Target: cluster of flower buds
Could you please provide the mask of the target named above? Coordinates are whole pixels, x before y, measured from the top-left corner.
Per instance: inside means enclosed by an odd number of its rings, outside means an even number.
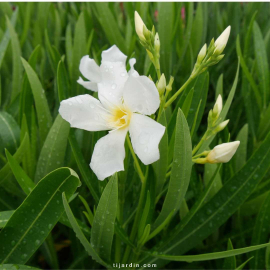
[[[240,141],[233,141],[235,142],[224,143],[216,146],[210,151],[206,151],[201,154],[201,156],[203,155],[207,156],[205,157],[198,158],[193,160],[195,163],[202,164],[209,163],[213,164],[218,163],[225,163],[229,162],[235,153],[238,148]]]
[[[193,162],[201,164],[210,163],[225,163],[229,161],[232,157],[236,151],[240,143],[239,141],[228,143],[224,143],[216,146],[213,150],[209,151],[205,151],[193,157]],[[203,140],[206,140],[217,133],[223,130],[228,124],[229,120],[222,121],[220,117],[223,105],[222,99],[221,95],[219,95],[213,108],[208,115],[208,127]]]
[[[208,67],[216,64],[225,56],[222,53],[226,46],[230,34],[231,26],[228,26],[216,40],[217,41],[214,41],[214,37],[211,41],[207,49],[207,44],[204,44],[199,53],[192,73],[191,76],[195,77],[206,70]]]
[[[220,120],[220,114],[222,110],[223,104],[222,98],[221,95],[219,95],[213,108],[209,113],[208,116],[208,130],[211,130],[211,134],[209,135],[215,134],[221,131],[226,127],[229,122],[229,120],[226,120],[222,122]]]
[[[135,11],[135,29],[138,36],[143,47],[145,47],[145,48],[150,59],[153,63],[157,69],[160,69],[159,65],[160,51],[160,42],[158,33],[156,33],[155,28],[153,25],[152,31],[148,30],[148,29],[141,18],[137,11]]]
[[[171,76],[168,84],[166,84],[166,78],[164,74],[165,73],[163,73],[158,81],[157,80],[156,86],[159,92],[159,93],[161,97],[164,93],[166,89],[167,92],[170,92],[172,89],[172,85],[174,81],[174,77],[172,76]]]

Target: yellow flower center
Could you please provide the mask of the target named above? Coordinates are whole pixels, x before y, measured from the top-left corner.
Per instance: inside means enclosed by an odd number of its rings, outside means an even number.
[[[132,112],[131,114],[130,110],[123,105],[120,107],[121,106],[113,108],[111,112],[111,116],[109,120],[109,123],[113,130],[114,129],[118,129],[123,128],[129,125]]]

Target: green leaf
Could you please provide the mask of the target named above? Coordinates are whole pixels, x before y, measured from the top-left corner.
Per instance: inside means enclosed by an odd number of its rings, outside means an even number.
[[[6,15],[6,20],[8,28],[10,33],[12,49],[12,69],[13,67],[12,76],[12,83],[11,98],[11,102],[14,101],[15,97],[17,96],[21,89],[22,71],[22,65],[20,61],[19,61],[21,54],[20,42],[19,41],[18,36],[12,24],[9,20],[7,16]]]
[[[72,37],[71,24],[68,24],[67,29],[66,27],[65,39],[65,43],[66,55],[68,67],[69,74],[71,74],[72,63],[73,55],[73,50]]]
[[[6,150],[6,155],[11,169],[17,181],[23,190],[27,195],[34,189],[35,185],[33,181],[28,176],[20,166],[19,164],[13,156]]]
[[[248,135],[248,124],[247,124],[243,126],[243,127],[239,132],[236,139],[240,141],[240,144],[237,150],[233,159],[234,159],[235,170],[237,171],[238,170],[242,168],[246,162],[247,154]]]
[[[191,160],[192,156],[192,147],[189,128],[183,112],[179,108],[177,117],[174,150],[173,164],[172,166],[170,179],[168,191],[166,195],[165,200],[163,204],[161,212],[154,224],[154,228],[156,228],[164,222],[164,221],[173,210],[176,211],[178,210],[185,195],[189,184],[191,172],[192,162]]]
[[[35,177],[35,182],[37,182],[46,175],[50,172],[63,165],[67,144],[70,127],[69,123],[62,119],[62,117],[58,114],[49,132],[41,150],[38,161],[37,166]]]
[[[79,69],[79,64],[82,57],[87,53],[86,50],[86,33],[84,16],[83,12],[82,12],[79,17],[75,27],[74,42],[72,54],[72,70],[71,75],[72,87],[73,91],[74,91],[72,95],[75,96],[73,95],[79,94],[78,89],[79,86],[77,82],[78,79],[80,74]]]
[[[61,101],[68,98],[69,96],[69,80],[67,74],[67,72],[65,68],[64,63],[61,59],[58,64],[57,73],[57,83],[59,100]]]
[[[267,109],[265,110],[261,116],[259,127],[258,133],[259,135],[259,140],[264,139],[264,138],[267,134],[270,128],[270,120],[269,122],[270,116],[270,104],[269,104]]]
[[[16,152],[13,156],[18,163],[19,163],[22,161],[25,154],[29,145],[29,137],[27,133],[21,143]],[[0,185],[4,185],[2,184],[10,177],[12,172],[10,167],[9,163],[7,163],[1,168],[0,173]]]
[[[261,93],[263,97],[263,102],[265,108],[268,103],[269,97],[269,67],[267,59],[267,55],[265,46],[262,34],[260,29],[256,21],[255,21],[253,25],[253,29],[254,47],[257,65],[258,75],[260,79],[260,83]]]
[[[246,261],[236,268],[234,269],[237,270],[242,270],[247,263],[255,257],[250,257],[250,258],[246,260]]]
[[[236,267],[236,260],[235,256],[232,256],[225,258],[223,266],[223,269],[235,269]],[[231,241],[232,240],[228,239],[227,248],[227,250],[233,250],[233,246]]]
[[[160,40],[160,58],[161,72],[165,74],[166,78],[168,79],[171,73],[172,65],[172,40],[173,36],[174,20],[174,9],[175,3],[171,2],[160,2],[157,4],[158,12],[158,32]]]
[[[189,92],[186,98],[185,99],[184,104],[183,102],[182,110],[186,119],[187,119],[190,109],[193,98],[194,90],[194,88],[192,88]]]
[[[20,139],[20,129],[14,118],[9,114],[5,112],[0,112],[0,140],[2,144],[0,151],[1,153],[3,150],[3,148],[7,148],[10,152],[14,153],[17,149],[19,145]]]
[[[160,194],[161,191],[166,180],[166,175],[168,163],[168,137],[167,128],[160,142],[159,147],[160,155],[160,159],[154,163],[153,162],[153,166],[156,176],[156,195]],[[165,111],[163,111],[159,120],[159,123],[166,127],[167,126],[166,119]]]
[[[52,124],[52,119],[44,91],[42,86],[35,72],[25,59],[21,58],[25,70],[32,89],[32,91],[34,98],[37,114],[40,133],[40,136],[42,144],[45,140]]]
[[[49,58],[51,67],[55,75],[57,71],[57,67],[59,62],[61,58],[61,57],[56,48],[53,49],[49,38],[47,28],[45,31],[45,42]]]
[[[0,212],[0,228],[3,228],[6,224],[11,216],[14,212],[15,211],[3,211],[5,212]]]
[[[165,255],[161,255],[151,254],[152,256],[167,260],[178,261],[184,261],[188,262],[199,261],[203,261],[212,260],[230,257],[230,256],[234,256],[243,254],[256,250],[266,247],[270,245],[270,243],[266,243],[266,244],[259,245],[242,248],[224,251],[222,252],[218,252],[205,254],[195,255],[177,256]]]
[[[253,91],[259,108],[262,108],[262,98],[258,87],[254,79],[249,71],[241,50],[239,34],[237,37],[236,45],[236,49],[243,72],[248,80]]]
[[[81,243],[84,247],[88,254],[95,260],[102,265],[108,268],[110,268],[111,267],[107,265],[107,263],[102,260],[96,252],[96,251],[91,244],[90,244],[81,230],[71,210],[66,198],[65,194],[63,192],[63,197],[62,195],[65,210],[71,225],[73,229]]]
[[[98,19],[105,34],[111,45],[117,45],[119,48],[123,53],[127,53],[127,50],[125,45],[125,41],[119,29],[119,27],[108,5],[108,3],[97,3],[99,2],[95,3],[95,6],[97,10],[97,19]]]
[[[188,115],[187,119],[189,126],[190,127],[192,127],[195,123],[195,127],[194,132],[196,132],[201,122],[206,104],[209,85],[209,72],[205,72],[198,76],[198,77],[194,85],[194,92],[192,101]],[[201,103],[198,113],[197,117],[196,118],[197,108],[198,108],[200,103]]]
[[[253,231],[252,240],[252,245],[260,244],[264,242],[269,240],[269,236],[270,230],[269,226],[270,200],[270,192],[268,192],[268,196],[265,199],[260,209],[256,219],[256,223]],[[251,269],[265,269],[266,265],[265,264],[265,253],[263,250],[259,250],[255,252],[254,253],[254,260],[252,260],[251,265]]]
[[[7,29],[4,35],[0,44],[0,66],[1,68],[2,64],[5,54],[7,50],[10,39],[10,34],[9,29]],[[10,21],[13,27],[15,26],[17,18],[18,12],[18,7],[13,13]]]
[[[72,195],[80,183],[78,176],[75,172],[68,168],[61,168],[49,174],[41,180],[17,210],[13,214],[4,228],[0,233],[0,242],[6,248],[0,250],[0,261],[2,264],[11,262],[25,264],[44,241],[61,216],[64,210],[64,208],[61,203],[61,194],[66,191],[68,198]]]
[[[144,207],[142,211],[142,213],[139,224],[138,231],[138,239],[140,239],[143,235],[145,228],[147,224],[146,225],[147,221],[147,218],[149,214],[151,200],[150,202],[150,194],[148,190],[146,201]]]
[[[19,116],[20,122],[22,119],[24,114],[25,114],[27,121],[28,126],[30,127],[31,125],[31,118],[33,102],[33,97],[31,87],[26,74],[25,73],[23,78],[22,85],[22,90],[20,96]],[[35,68],[36,66],[38,56],[40,55],[41,47],[42,46],[38,45],[36,47],[31,54],[29,58],[29,63],[32,68]]]
[[[118,198],[118,178],[116,173],[110,179],[103,192],[100,199],[94,218],[91,234],[91,243],[95,248],[96,252],[100,255],[101,258],[105,258],[110,260],[111,254],[112,242],[113,244],[114,226],[117,212]]]

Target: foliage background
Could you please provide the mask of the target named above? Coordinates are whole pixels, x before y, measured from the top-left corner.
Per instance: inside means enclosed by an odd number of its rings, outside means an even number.
[[[88,54],[99,63],[102,51],[115,44],[126,54],[137,59],[136,68],[140,74],[149,74],[156,80],[155,71],[137,38],[134,26],[134,11],[137,10],[149,28],[154,24],[161,40],[161,68],[168,80],[170,73],[175,77],[174,92],[182,85],[191,73],[198,53],[203,44],[218,36],[229,24],[233,28],[225,52],[225,57],[219,64],[209,69],[209,89],[204,99],[205,107],[201,112],[202,121],[193,137],[194,145],[206,129],[207,115],[219,93],[226,99],[232,86],[240,57],[241,69],[233,102],[227,117],[230,121],[228,126],[211,144],[216,145],[220,140],[227,141],[230,132],[230,140],[240,139],[242,146],[234,159],[223,167],[215,186],[211,191],[210,197],[214,196],[222,187],[246,162],[259,147],[270,129],[269,84],[270,30],[269,11],[269,3],[47,3],[8,3],[0,2],[0,73],[1,77],[0,148],[0,212],[16,210],[22,203],[26,196],[21,176],[15,173],[5,149],[20,163],[26,175],[36,183],[50,172],[63,166],[73,168],[79,175],[83,185],[77,190],[87,201],[92,209],[107,183],[98,181],[88,166],[95,143],[105,132],[90,133],[79,130],[70,130],[69,125],[58,116],[59,100],[59,93],[66,97],[89,92],[76,83],[79,76],[79,62],[82,56]],[[232,217],[218,229],[216,229],[199,244],[193,245],[190,254],[195,254],[225,250],[230,237],[235,248],[268,242],[270,229],[267,214],[260,213],[263,220],[259,225],[256,218],[262,203],[266,209],[266,213],[270,211],[269,194],[270,187],[269,174],[263,173],[260,177],[260,184],[239,208],[234,209]],[[27,264],[42,268],[83,269],[101,267],[89,257],[72,230],[61,223],[57,223],[45,242],[30,255]],[[119,176],[128,180],[123,184],[119,183],[119,191],[126,195],[124,221],[134,209],[141,184],[131,168]],[[213,173],[213,167],[195,166],[186,200],[189,207],[193,206],[197,194],[201,193]],[[196,263],[172,262],[166,265],[167,268],[209,269],[226,267],[224,260],[216,260]],[[83,212],[85,208],[81,200],[77,197],[71,203],[74,214],[86,227],[88,222]],[[268,249],[254,255],[258,264],[270,267],[269,262],[270,253]],[[251,254],[237,256],[237,266],[252,256]],[[131,157],[127,156],[125,168],[133,167]],[[180,97],[183,101],[191,89],[190,86]],[[167,120],[171,115],[173,107],[167,111]],[[166,239],[169,228],[160,237]],[[89,193],[89,189],[97,192],[96,197]],[[194,114],[196,109],[190,107],[190,113]],[[250,269],[255,269],[253,263],[251,259]],[[161,200],[156,207],[161,210]],[[253,170],[259,165],[254,163]],[[79,153],[76,157],[73,150]],[[237,37],[239,44],[237,52]]]

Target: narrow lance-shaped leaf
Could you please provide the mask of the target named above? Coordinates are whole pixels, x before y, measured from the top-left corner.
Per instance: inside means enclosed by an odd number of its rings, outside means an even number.
[[[174,17],[174,9],[175,3],[171,2],[159,2],[158,5],[158,12],[159,16],[158,25],[158,32],[161,44],[160,49],[160,59],[162,71],[162,73],[163,71],[168,79],[171,73],[172,59],[172,43],[171,45],[173,35]]]
[[[36,107],[37,114],[41,140],[42,144],[44,142],[48,133],[52,123],[52,119],[44,91],[38,77],[32,68],[25,59],[22,58],[22,62],[32,89],[33,94]]]
[[[108,268],[108,267],[107,263],[102,260],[96,252],[96,251],[91,244],[90,244],[81,230],[71,210],[66,198],[65,194],[63,192],[63,196],[62,196],[65,209],[67,215],[71,225],[77,236],[87,252],[92,258],[102,265]]]
[[[5,112],[0,112],[0,139],[2,143],[4,148],[7,148],[10,152],[14,153],[19,146],[20,136],[20,129],[14,118],[9,114]],[[0,149],[1,153],[4,149]]]
[[[235,256],[232,256],[225,258],[223,266],[223,269],[235,269],[236,267],[236,260]],[[228,239],[227,248],[227,250],[233,250],[233,246],[231,241],[232,240]]]
[[[256,250],[264,248],[270,245],[270,243],[266,243],[266,244],[259,245],[236,249],[219,252],[205,254],[195,255],[178,256],[164,255],[160,255],[152,254],[152,256],[153,256],[167,260],[178,261],[184,261],[188,262],[199,261],[204,261],[218,259],[224,258],[228,257],[242,254]]]
[[[33,181],[28,176],[20,166],[19,164],[13,156],[6,150],[6,155],[11,169],[17,181],[25,193],[28,194],[34,189],[35,185]]]
[[[21,54],[21,50],[19,41],[18,36],[12,24],[8,18],[6,15],[6,17],[7,25],[10,33],[12,48],[12,64],[13,68],[12,75],[12,86],[11,97],[11,101],[14,101],[15,97],[17,96],[21,89],[22,69],[22,65],[20,61],[19,61]]]
[[[258,73],[260,80],[261,91],[263,98],[263,102],[265,108],[268,103],[269,97],[269,95],[269,67],[267,59],[268,59],[264,42],[261,31],[259,27],[257,22],[255,21],[253,25],[253,30],[254,46],[257,65]]]
[[[114,225],[116,217],[117,212],[118,198],[118,178],[116,173],[110,179],[103,192],[98,205],[94,218],[93,225],[91,233],[91,242],[93,246],[101,258],[110,259],[114,232]]]
[[[252,245],[260,244],[268,241],[269,239],[269,235],[270,229],[269,225],[270,215],[269,216],[270,210],[270,192],[268,192],[268,195],[264,201],[262,206],[261,207],[256,219],[256,223],[253,231],[252,240]],[[251,265],[251,269],[267,269],[265,263],[266,263],[265,258],[265,251],[263,250],[258,250],[253,253],[254,257],[250,264]]]
[[[154,163],[153,162],[153,166],[156,176],[156,194],[157,196],[161,192],[166,179],[166,175],[168,163],[168,139],[167,128],[160,142],[159,147],[160,155],[160,159]],[[159,122],[164,126],[167,126],[165,113],[164,111],[161,115]]]
[[[0,249],[0,263],[15,263],[22,264],[26,263],[29,259],[44,241],[61,216],[64,210],[64,206],[61,202],[61,196],[62,192],[66,193],[69,198],[80,184],[77,174],[69,168],[61,168],[49,174],[38,183],[38,184],[21,205],[13,214],[4,228],[0,233],[0,242],[6,249]]]
[[[29,145],[29,137],[27,133],[26,132],[25,136],[17,150],[13,156],[19,163],[21,162],[27,150],[27,148]],[[10,168],[10,167],[9,163],[7,163],[1,168],[0,173],[0,185],[1,185],[8,179],[12,172]]]
[[[10,39],[10,35],[9,30],[8,28],[2,38],[0,45],[0,67],[1,67],[5,54],[7,50]],[[18,12],[18,7],[12,14],[11,20],[10,21],[13,27],[15,26],[17,18]]]
[[[66,149],[70,126],[69,123],[62,119],[62,118],[59,114],[55,120],[50,130],[44,143],[38,160],[36,172],[35,177],[35,182],[37,182],[43,177],[50,172],[63,165],[63,161],[65,156]]]
[[[192,162],[192,148],[189,128],[183,112],[179,109],[177,117],[174,149],[174,153],[173,162],[170,179],[168,191],[160,214],[155,222],[154,229],[164,222],[164,221],[173,210],[176,211],[178,210],[185,195],[189,184],[191,172]]]

